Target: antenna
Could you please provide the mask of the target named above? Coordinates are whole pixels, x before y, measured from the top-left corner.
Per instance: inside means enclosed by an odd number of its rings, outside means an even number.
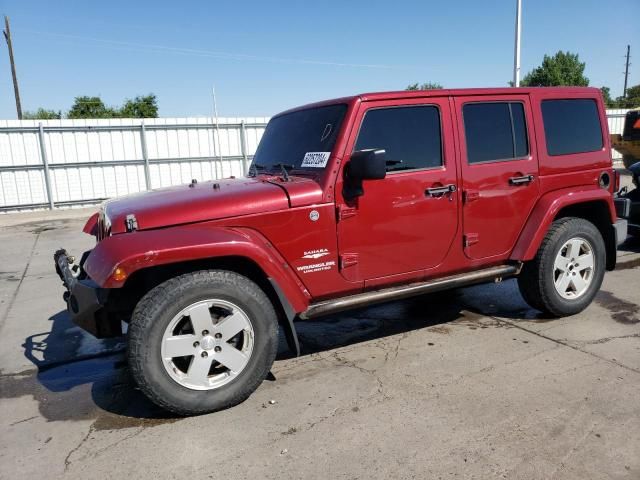
[[[218,117],[217,104],[216,99],[215,86],[212,86],[213,111],[214,115],[215,127],[215,150],[218,155],[218,162],[220,170],[220,174],[216,168],[216,176],[218,179],[222,178],[223,172],[222,156],[220,144],[220,134]]]

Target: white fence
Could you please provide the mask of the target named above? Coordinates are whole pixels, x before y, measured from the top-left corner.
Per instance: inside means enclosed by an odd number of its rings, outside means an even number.
[[[221,118],[217,127],[211,118],[116,119],[96,120],[0,121],[0,212],[85,205],[97,202],[107,198],[138,192],[147,189],[186,183],[195,178],[200,181],[245,174],[267,122],[267,117]],[[610,133],[622,133],[626,110],[607,110]],[[614,160],[621,156],[613,151]]]
[[[209,118],[120,119],[94,120],[0,121],[0,212],[91,204],[108,198],[154,188],[190,182],[193,177],[200,181],[245,174],[268,120],[267,117],[240,118],[220,118],[218,126]]]

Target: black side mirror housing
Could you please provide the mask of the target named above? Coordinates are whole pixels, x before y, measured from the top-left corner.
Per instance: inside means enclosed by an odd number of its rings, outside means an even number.
[[[346,198],[351,199],[363,195],[364,193],[362,182],[364,180],[375,180],[384,179],[386,175],[386,164],[385,155],[386,153],[384,149],[368,149],[353,152],[348,163],[345,168],[345,180],[343,193]]]

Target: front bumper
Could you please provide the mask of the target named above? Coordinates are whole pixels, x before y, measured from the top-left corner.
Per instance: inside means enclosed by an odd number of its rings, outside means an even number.
[[[55,268],[67,290],[63,295],[69,315],[74,323],[93,335],[97,338],[108,338],[122,335],[121,322],[109,315],[106,306],[110,290],[101,288],[87,276],[82,267],[89,252],[85,252],[79,264],[75,264],[75,259],[67,253],[63,248],[54,253]]]

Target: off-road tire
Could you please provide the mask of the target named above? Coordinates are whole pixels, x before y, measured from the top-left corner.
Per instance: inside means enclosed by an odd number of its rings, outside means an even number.
[[[157,405],[179,415],[196,415],[217,411],[237,405],[249,397],[267,376],[275,359],[278,345],[278,320],[273,306],[264,292],[251,280],[234,272],[218,270],[204,270],[178,276],[162,283],[151,290],[141,299],[134,310],[128,331],[128,360],[131,373],[140,390]],[[232,302],[240,307],[249,317],[254,330],[253,350],[249,362],[233,381],[213,390],[192,390],[181,385],[171,378],[163,365],[160,352],[163,334],[172,318],[189,304],[210,298],[217,298]]]
[[[604,241],[601,234],[595,225],[588,221],[580,218],[567,217],[559,219],[553,222],[541,244],[534,259],[525,263],[518,279],[518,286],[525,301],[532,307],[548,315],[555,317],[563,317],[576,314],[588,307],[599,290],[602,283],[606,266],[606,251]],[[594,259],[594,276],[586,292],[581,296],[575,299],[565,299],[557,291],[554,285],[554,261],[559,251],[568,239],[579,237],[586,239],[593,247]]]

